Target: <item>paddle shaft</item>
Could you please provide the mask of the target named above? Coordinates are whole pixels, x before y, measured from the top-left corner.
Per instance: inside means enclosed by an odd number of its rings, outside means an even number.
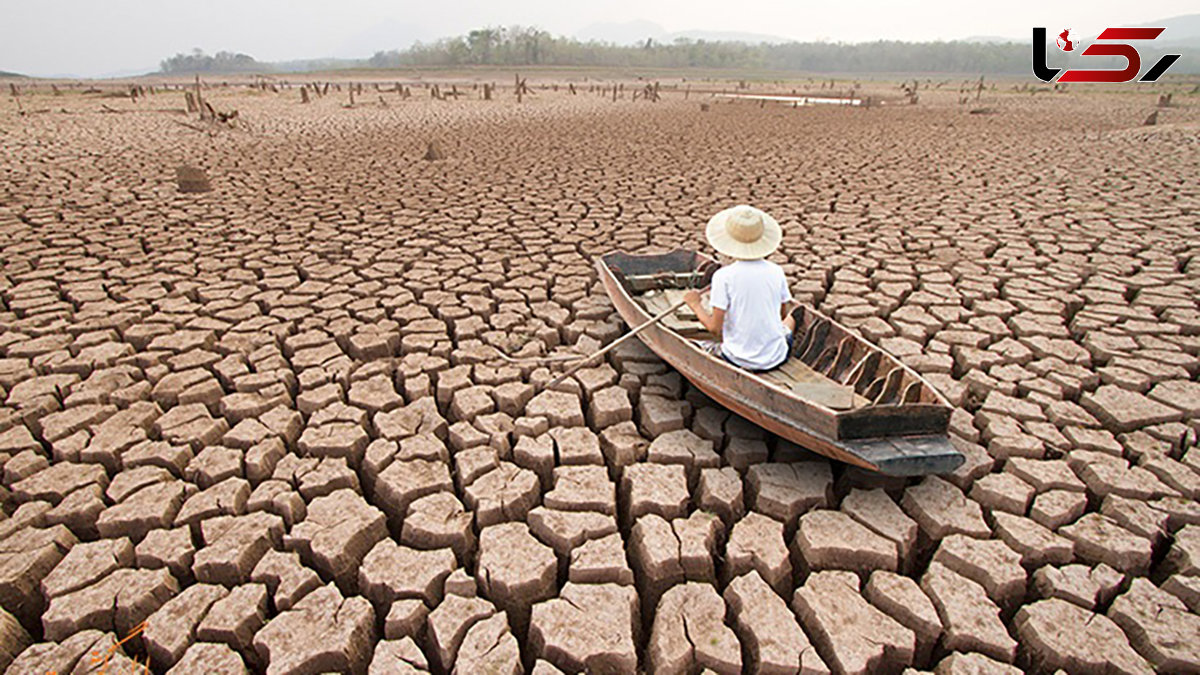
[[[681,300],[648,320],[630,330],[630,332],[618,338],[603,348],[581,361],[551,380],[540,389],[544,391],[551,388],[564,380],[595,359],[606,354],[650,326],[656,324],[686,304],[686,300]]]

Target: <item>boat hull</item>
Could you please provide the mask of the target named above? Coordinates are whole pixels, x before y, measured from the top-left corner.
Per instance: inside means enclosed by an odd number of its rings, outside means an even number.
[[[949,472],[958,467],[964,458],[943,433],[848,439],[838,439],[838,417],[819,406],[810,404],[782,388],[771,384],[760,377],[709,355],[692,341],[660,325],[652,325],[641,331],[638,336],[646,345],[696,387],[719,404],[770,432],[830,458],[866,469],[890,475],[907,476]],[[603,256],[596,264],[604,288],[624,321],[631,326],[643,323],[652,317],[628,292]]]

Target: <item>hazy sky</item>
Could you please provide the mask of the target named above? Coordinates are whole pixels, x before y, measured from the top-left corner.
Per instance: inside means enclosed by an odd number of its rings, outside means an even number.
[[[801,1],[725,0],[619,0],[612,2],[548,0],[492,0],[484,3],[459,0],[215,0],[0,0],[0,25],[5,26],[0,44],[0,69],[34,75],[100,76],[152,71],[163,58],[198,46],[210,53],[222,50],[244,52],[264,61],[325,57],[365,57],[379,50],[407,47],[414,39],[430,40],[487,25],[536,25],[557,34],[572,35],[596,23],[643,20],[661,25],[666,31],[713,30],[759,33],[803,40],[858,41],[881,39],[930,40],[985,35],[1026,38],[1033,25],[1074,28],[1078,35],[1093,34],[1105,26],[1141,23],[1198,11],[1196,0],[1151,0],[1140,2],[1109,0],[1012,0],[1002,3],[937,0],[920,4],[882,0]]]

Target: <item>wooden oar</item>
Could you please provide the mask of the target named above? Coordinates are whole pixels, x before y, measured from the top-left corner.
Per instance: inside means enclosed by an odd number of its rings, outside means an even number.
[[[643,323],[633,328],[627,333],[568,369],[544,385],[538,392],[550,389],[595,359],[606,354],[650,326],[656,324],[686,304],[686,300],[681,300]]]

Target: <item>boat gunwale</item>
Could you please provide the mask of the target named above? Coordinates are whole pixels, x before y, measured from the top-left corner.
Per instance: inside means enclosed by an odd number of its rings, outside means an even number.
[[[740,368],[701,349],[694,340],[688,339],[668,327],[660,325],[658,326],[696,354],[706,357],[712,363],[724,369],[731,375],[739,377],[747,377],[758,383],[775,389],[789,397],[802,401],[806,405],[818,408],[832,417],[837,412],[823,405],[800,397],[794,392],[770,380],[765,379],[758,373]],[[600,258],[609,274],[614,277],[625,296],[641,315],[640,319],[644,322],[653,317],[637,300],[635,296],[628,293],[617,271],[608,266],[605,259],[610,253]],[[645,257],[664,255],[681,251],[689,252],[685,249],[675,249],[667,254],[648,254],[644,255],[624,253],[622,255]],[[693,251],[698,258],[703,255]]]
[[[954,408],[942,393],[915,370],[890,353],[868,340],[856,331],[840,323],[808,304],[803,304],[804,310],[838,327],[867,348],[877,352],[890,363],[903,369],[904,373],[932,392],[936,402],[926,402],[870,405],[848,410],[835,410],[815,401],[805,398],[796,392],[757,373],[740,368],[701,349],[694,341],[665,326],[658,326],[689,349],[708,358],[712,364],[718,365],[731,375],[750,378],[753,382],[764,385],[824,414],[834,419],[839,429],[843,420],[867,419],[899,411],[943,411],[947,416]],[[700,252],[682,248],[678,248],[662,253],[640,254],[616,251],[597,257],[597,265],[613,278],[621,292],[640,314],[640,323],[649,320],[651,315],[629,290],[623,279],[624,273],[608,263],[611,258],[616,255],[641,259],[670,256],[677,254],[692,254],[693,270],[698,270],[704,262],[718,263],[715,259]],[[835,434],[832,439],[837,440],[840,436]],[[854,440],[850,437],[842,440]]]

